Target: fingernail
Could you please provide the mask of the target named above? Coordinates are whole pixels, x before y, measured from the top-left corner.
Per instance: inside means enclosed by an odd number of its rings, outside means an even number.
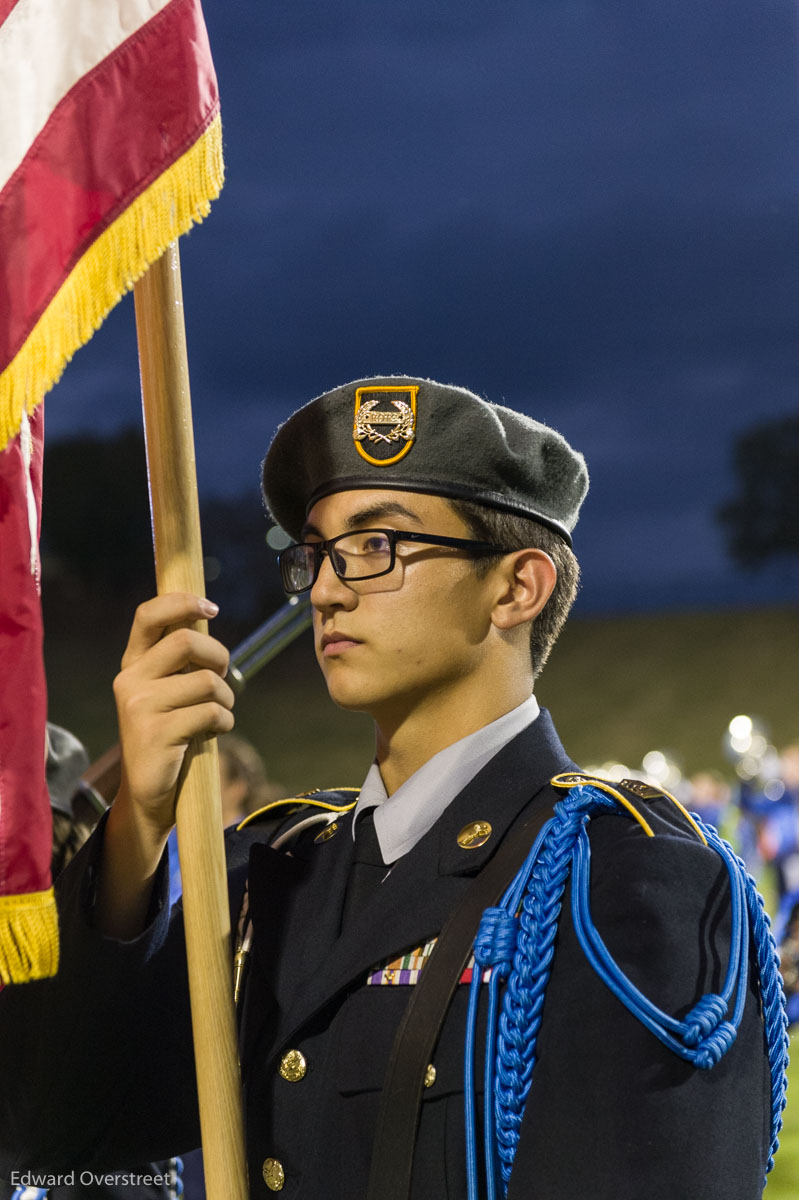
[[[199,607],[204,614],[210,617],[217,615],[219,611],[219,606],[212,601],[202,598],[199,602]]]

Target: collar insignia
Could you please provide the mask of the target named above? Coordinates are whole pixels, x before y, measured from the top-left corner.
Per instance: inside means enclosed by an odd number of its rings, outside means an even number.
[[[362,387],[356,390],[353,438],[357,452],[368,462],[376,466],[386,466],[397,462],[409,452],[416,435],[416,419],[418,386],[403,387],[389,386]],[[393,407],[377,409],[381,400],[390,402]],[[364,443],[370,444],[368,451]]]

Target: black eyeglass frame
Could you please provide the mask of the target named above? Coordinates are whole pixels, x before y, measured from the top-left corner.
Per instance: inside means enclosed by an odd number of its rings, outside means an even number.
[[[496,544],[427,533],[386,528],[369,528],[352,530],[323,541],[295,543],[277,555],[284,589],[289,594],[298,595],[311,589],[318,578],[323,556],[327,554],[337,577],[348,582],[378,578],[391,573],[396,563],[396,544],[400,541],[465,549],[476,556],[504,555],[515,551]],[[389,565],[383,570],[365,575],[352,576],[348,579],[337,568],[335,558],[329,553],[335,544],[347,538],[368,533],[379,533],[388,537],[390,552]],[[290,586],[288,577],[289,567],[284,562],[287,555],[300,546],[311,548],[314,556],[313,571],[311,582],[303,588],[295,589]]]

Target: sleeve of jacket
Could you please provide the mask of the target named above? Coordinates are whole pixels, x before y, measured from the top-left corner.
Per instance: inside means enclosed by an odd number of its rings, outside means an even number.
[[[754,970],[750,971],[748,1000],[739,1036],[725,1057],[711,1071],[698,1070],[668,1049],[634,1017],[594,973],[577,941],[570,914],[570,887],[566,887],[550,983],[545,998],[532,1085],[523,1118],[508,1200],[540,1195],[555,1200],[589,1196],[594,1200],[672,1200],[698,1196],[705,1200],[758,1200],[762,1193],[770,1134],[770,1079]],[[594,924],[622,970],[652,1000],[669,1014],[682,1019],[703,994],[722,989],[730,948],[729,885],[722,860],[691,835],[663,833],[648,839],[634,822],[609,815],[592,821],[591,905]]]
[[[159,867],[147,929],[135,940],[124,942],[105,937],[91,925],[91,908],[104,830],[104,821],[57,882],[62,960],[56,979],[9,987],[0,992],[0,1177],[25,1168],[62,1172],[78,1167],[110,1169],[174,1155],[199,1144],[199,1128],[181,906],[169,911],[167,854]]]

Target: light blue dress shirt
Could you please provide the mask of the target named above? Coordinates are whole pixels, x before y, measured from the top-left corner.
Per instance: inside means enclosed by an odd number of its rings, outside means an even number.
[[[359,795],[353,822],[353,834],[358,815],[369,808],[375,807],[374,825],[383,858],[387,864],[392,864],[408,852],[429,831],[451,802],[492,757],[538,717],[540,710],[535,695],[505,715],[438,752],[413,774],[389,798],[376,761],[371,766]]]

